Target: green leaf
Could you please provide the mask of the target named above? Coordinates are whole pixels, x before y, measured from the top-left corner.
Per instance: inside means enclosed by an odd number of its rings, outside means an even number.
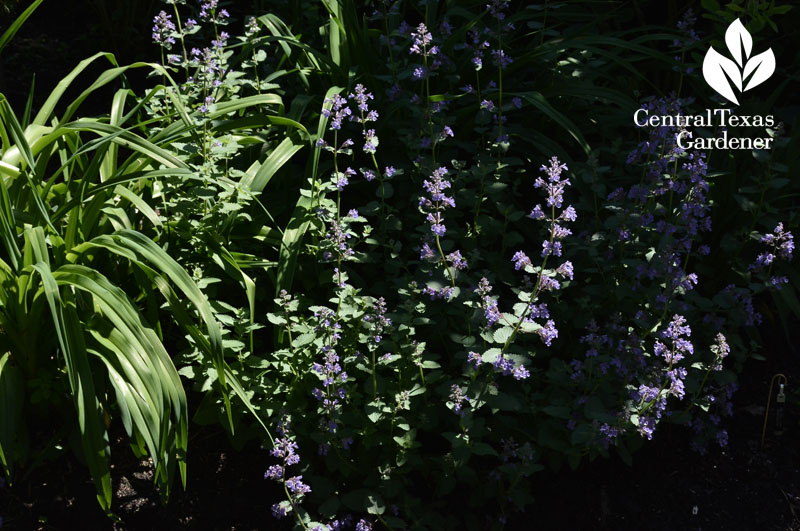
[[[482,442],[477,442],[469,445],[471,452],[476,455],[498,455],[496,451],[489,444]]]
[[[524,99],[567,131],[576,141],[581,147],[587,155],[592,151],[580,130],[572,121],[563,114],[554,108],[541,93],[533,91],[524,93],[512,94],[508,96],[518,96]]]
[[[19,30],[25,22],[44,0],[34,0],[13,22],[0,37],[0,54]]]
[[[93,62],[100,57],[108,59],[112,64],[116,64],[113,54],[104,52],[100,52],[80,62],[67,76],[62,79],[48,97],[33,120],[32,124],[45,125],[49,120],[56,106],[63,95],[78,75],[82,72]]]
[[[380,198],[386,199],[391,198],[394,194],[394,189],[391,183],[383,181],[383,185],[379,184],[376,190],[376,195]]]
[[[295,142],[292,138],[287,136],[270,154],[266,160],[252,176],[248,173],[241,183],[253,192],[258,193],[262,192],[276,172],[300,150],[305,146]]]
[[[508,339],[512,336],[514,328],[507,326],[494,330],[493,337],[494,342],[499,344],[504,345]]]
[[[541,410],[545,413],[556,418],[567,419],[571,418],[571,408],[564,406],[556,406],[552,405],[541,408]]]
[[[373,403],[369,403],[365,405],[365,409],[367,416],[371,422],[376,423],[382,418],[383,414],[381,409],[378,404]]]
[[[585,414],[588,419],[597,420],[602,422],[611,423],[616,422],[616,417],[608,413],[608,408],[605,406],[600,398],[596,396],[592,396],[587,401],[585,407]]]
[[[97,488],[97,498],[104,511],[110,511],[112,496],[109,463],[110,449],[99,402],[96,395],[92,374],[90,369],[81,325],[78,319],[75,304],[69,292],[65,292],[66,299],[62,301],[57,282],[50,270],[48,256],[41,256],[41,249],[46,247],[44,243],[44,232],[39,226],[25,232],[26,238],[31,242],[37,261],[32,267],[41,277],[44,294],[48,303],[59,343],[65,360],[70,388],[78,415],[81,439],[86,461]]]
[[[155,269],[166,275],[191,302],[198,312],[206,327],[208,338],[206,351],[218,375],[232,433],[234,429],[229,397],[227,391],[227,383],[221,332],[208,301],[186,271],[160,247],[144,235],[133,230],[121,230],[112,235],[102,235],[73,249],[72,253],[79,254],[92,247],[101,247],[132,260],[146,272],[151,272]],[[201,340],[201,345],[206,344]],[[166,295],[165,290],[161,291]]]
[[[367,499],[367,512],[370,514],[380,515],[384,513],[385,509],[385,504],[383,500],[379,495],[375,494],[370,494]]]
[[[162,227],[163,225],[159,217],[155,212],[141,197],[130,190],[118,184],[114,189],[114,193],[118,194],[129,201],[156,227]]]

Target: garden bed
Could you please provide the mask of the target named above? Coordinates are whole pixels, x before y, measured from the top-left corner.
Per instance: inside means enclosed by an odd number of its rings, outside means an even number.
[[[282,529],[300,531],[571,529],[800,529],[800,354],[800,282],[793,237],[800,226],[800,108],[795,95],[799,10],[787,4],[705,0],[696,12],[677,2],[586,2],[277,0],[132,0],[117,10],[101,0],[56,5],[30,0],[1,5],[10,26],[0,41],[0,406],[0,527],[15,529]],[[761,439],[768,389],[777,372],[788,378],[782,433],[775,432],[776,386],[763,446]]]
[[[729,445],[724,449],[713,448],[704,456],[690,449],[686,429],[667,429],[637,453],[632,468],[616,457],[607,461],[598,460],[575,471],[545,472],[538,476],[534,505],[509,523],[507,529],[587,529],[671,531],[677,529],[692,531],[723,529],[731,531],[763,530],[800,531],[800,420],[797,399],[786,410],[785,431],[777,437],[769,424],[764,449],[759,449],[766,394],[771,376],[777,371],[785,372],[790,382],[800,382],[800,364],[796,353],[788,352],[770,363],[754,362],[736,398],[735,415],[727,425],[730,433]],[[238,452],[232,448],[224,432],[213,429],[198,429],[190,445],[188,491],[178,491],[167,506],[162,505],[152,484],[152,468],[147,461],[136,461],[121,436],[113,448],[114,506],[121,523],[111,524],[96,504],[91,478],[72,456],[36,472],[27,482],[4,490],[0,507],[5,529],[67,530],[80,528],[105,529],[195,529],[233,530],[290,529],[271,518],[268,501],[281,496],[280,489],[263,479],[263,471],[274,460],[254,442]],[[453,507],[451,519],[458,523],[459,508]]]

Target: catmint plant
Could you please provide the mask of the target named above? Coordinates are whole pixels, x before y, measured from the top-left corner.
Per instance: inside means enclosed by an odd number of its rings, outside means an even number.
[[[276,429],[278,437],[274,442],[273,448],[269,454],[281,460],[280,464],[271,465],[265,473],[264,478],[282,483],[287,499],[271,506],[272,515],[276,518],[280,519],[286,516],[291,512],[302,522],[297,509],[304,496],[311,492],[311,488],[302,481],[303,475],[287,477],[287,471],[288,467],[300,464],[300,457],[297,452],[298,446],[289,432],[291,421],[289,417],[284,417],[278,425]]]
[[[768,250],[759,254],[754,263],[749,266],[750,271],[762,272],[766,269],[764,276],[766,285],[780,289],[782,284],[787,284],[789,281],[786,276],[775,275],[771,275],[774,264],[782,260],[787,262],[792,259],[794,248],[793,236],[791,232],[785,230],[782,222],[777,224],[772,233],[767,233],[759,239],[759,243],[763,244]]]

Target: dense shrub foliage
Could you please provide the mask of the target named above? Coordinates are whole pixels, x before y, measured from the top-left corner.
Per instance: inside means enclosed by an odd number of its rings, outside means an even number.
[[[702,23],[689,11],[669,26],[616,30],[612,15],[571,3],[535,5],[505,2],[308,2],[291,22],[274,14],[236,12],[224,2],[171,0],[153,18],[152,38],[163,61],[119,66],[109,53],[84,60],[34,115],[30,106],[19,114],[2,103],[2,340],[0,390],[7,413],[0,421],[0,457],[10,481],[29,455],[38,420],[56,403],[68,421],[47,435],[58,438],[78,429],[103,509],[110,510],[108,425],[121,421],[137,454],[153,457],[159,489],[166,498],[177,467],[184,481],[189,422],[222,425],[238,447],[255,438],[275,457],[264,478],[282,485],[286,498],[265,501],[265,511],[305,529],[400,529],[501,528],[513,514],[531,506],[535,472],[617,454],[626,461],[667,422],[685,426],[699,453],[728,444],[725,424],[745,361],[759,355],[762,320],[800,318],[792,258],[797,159],[795,115],[783,109],[787,85],[766,83],[735,108],[709,88],[698,73],[706,50],[741,12],[705,2]],[[718,131],[678,124],[637,127],[633,114],[690,116],[723,107],[738,115],[775,115],[771,128],[726,127],[727,134],[771,138],[772,150],[687,149],[679,139],[717,136]],[[153,86],[143,95],[120,87],[106,116],[75,119],[81,101],[138,67],[152,72]],[[82,71],[97,60],[112,64],[64,111],[59,99]],[[784,8],[746,14],[754,38],[768,41]]]

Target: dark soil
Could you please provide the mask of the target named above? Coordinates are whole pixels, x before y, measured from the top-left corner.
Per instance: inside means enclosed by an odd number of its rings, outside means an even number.
[[[634,455],[632,468],[617,459],[595,462],[583,471],[536,478],[545,487],[537,498],[538,508],[531,511],[538,529],[679,530],[775,530],[800,531],[800,395],[797,387],[800,382],[800,354],[787,352],[766,362],[750,361],[742,377],[741,389],[734,395],[734,416],[725,423],[729,436],[729,445],[723,449],[710,449],[705,457],[689,449],[689,431],[679,426],[664,426],[661,433]],[[790,385],[784,415],[784,430],[779,436],[774,432],[775,390],[773,395],[763,451],[760,445],[766,402],[771,378],[777,371],[786,374]]]

